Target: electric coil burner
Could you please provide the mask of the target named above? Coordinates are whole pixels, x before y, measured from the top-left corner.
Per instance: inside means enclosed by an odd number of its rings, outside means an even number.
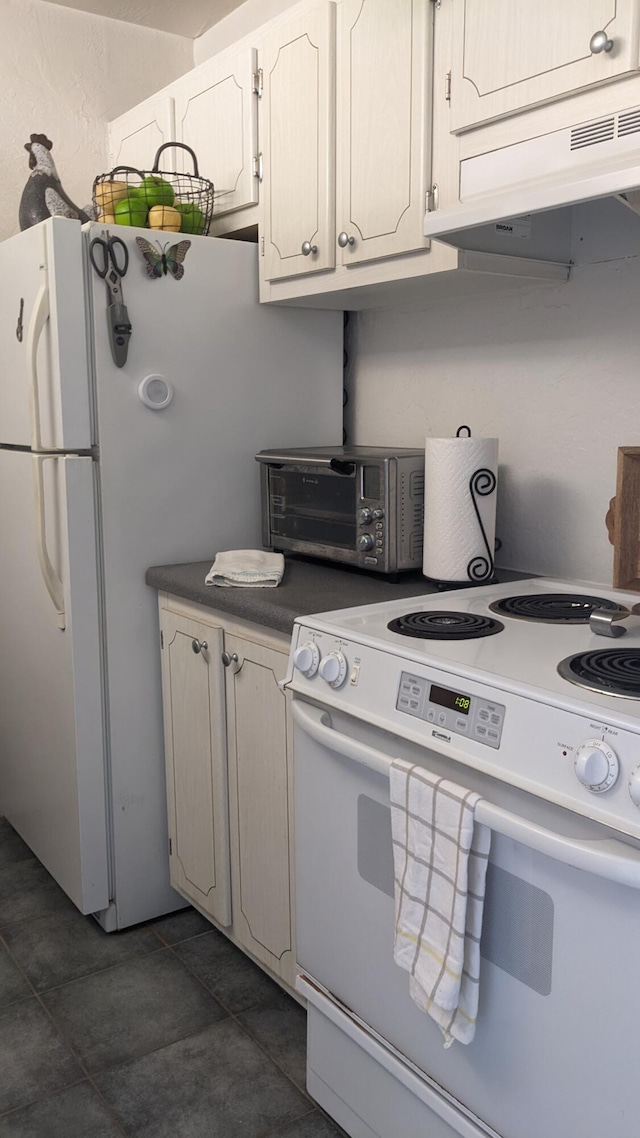
[[[558,673],[570,682],[593,691],[625,698],[640,699],[640,649],[605,649],[579,653],[564,660],[558,665]]]
[[[502,631],[505,627],[501,622],[482,615],[449,611],[441,611],[429,612],[422,611],[404,615],[389,622],[387,626],[390,631],[406,636],[422,639],[445,640],[462,640],[490,636]]]
[[[548,623],[587,624],[593,610],[619,611],[624,607],[611,600],[595,596],[566,593],[544,593],[513,596],[504,598],[488,605],[492,612],[517,619]]]

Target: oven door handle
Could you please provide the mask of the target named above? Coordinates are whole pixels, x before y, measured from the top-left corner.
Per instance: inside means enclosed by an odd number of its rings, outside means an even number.
[[[570,838],[541,826],[481,798],[475,809],[475,820],[492,830],[552,859],[608,880],[640,890],[640,851],[612,838],[591,840]],[[329,712],[294,700],[293,717],[299,727],[319,744],[388,778],[392,760],[391,756],[334,730]]]

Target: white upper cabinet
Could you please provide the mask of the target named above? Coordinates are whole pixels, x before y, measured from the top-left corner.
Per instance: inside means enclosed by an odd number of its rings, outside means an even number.
[[[338,190],[337,239],[341,263],[345,265],[425,248],[422,230],[430,157],[430,132],[431,10],[426,0],[344,0],[338,7],[337,41],[338,45],[337,113],[338,132],[337,181]]]
[[[264,241],[263,276],[269,280],[332,268],[335,263],[335,193],[334,170],[335,129],[335,5],[323,3],[292,18],[265,39],[260,54],[264,85],[261,113],[261,145],[264,168]]]
[[[302,275],[424,249],[426,244],[422,231],[430,155],[430,89],[432,12],[429,0],[344,0],[336,6],[326,3],[294,16],[266,40],[260,54],[264,75],[264,92],[261,111],[261,144],[264,156],[264,234],[263,279],[269,281]]]
[[[232,51],[224,52],[201,65],[173,84],[171,89],[175,100],[175,140],[189,146],[196,154],[201,175],[213,182],[215,191],[214,215],[221,215],[256,204],[258,200],[258,180],[255,173],[255,163],[257,156],[257,95],[253,88],[256,69],[256,50],[249,47],[239,52]],[[180,168],[189,173],[193,172],[191,160],[183,151]]]
[[[160,146],[175,139],[174,99],[166,92],[160,92],[108,124],[108,133],[110,168],[124,165],[143,170],[151,170],[156,152]],[[166,151],[165,156],[173,153]]]
[[[451,130],[458,132],[618,78],[638,68],[638,0],[461,0],[454,5],[453,50],[451,80]]]

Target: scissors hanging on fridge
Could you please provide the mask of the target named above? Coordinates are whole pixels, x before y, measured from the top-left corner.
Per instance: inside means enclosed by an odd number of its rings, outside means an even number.
[[[107,288],[107,321],[112,355],[115,365],[120,368],[126,363],[129,339],[131,335],[132,328],[124,302],[121,282],[127,272],[129,263],[129,252],[125,243],[120,237],[111,237],[108,230],[103,230],[102,237],[93,239],[89,247],[89,255],[92,266],[100,278],[104,280]]]

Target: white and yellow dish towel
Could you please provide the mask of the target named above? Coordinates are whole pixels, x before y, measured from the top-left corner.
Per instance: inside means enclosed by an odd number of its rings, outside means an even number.
[[[280,584],[284,573],[285,563],[283,554],[250,549],[219,552],[216,556],[210,570],[205,579],[205,584],[227,587],[275,587]]]
[[[392,761],[390,780],[396,911],[394,962],[410,973],[410,994],[415,1003],[439,1024],[447,1047],[455,1040],[468,1044],[474,1037],[478,1005],[481,933],[486,874],[491,837],[490,828],[474,822],[474,809],[481,796],[400,759]]]

